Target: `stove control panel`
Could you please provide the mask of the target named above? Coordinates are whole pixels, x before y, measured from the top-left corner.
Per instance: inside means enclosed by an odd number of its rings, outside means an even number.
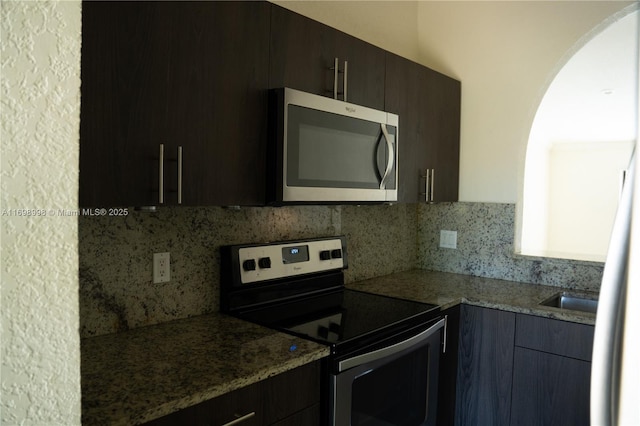
[[[344,237],[332,237],[332,238],[297,241],[238,247],[233,253],[237,258],[237,265],[241,284],[256,283],[262,281],[291,277],[306,274],[335,270],[346,268],[346,245]]]

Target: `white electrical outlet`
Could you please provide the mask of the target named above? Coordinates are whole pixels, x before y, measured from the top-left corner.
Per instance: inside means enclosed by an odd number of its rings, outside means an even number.
[[[154,253],[153,258],[153,283],[164,283],[170,281],[170,252],[164,253]]]
[[[440,233],[440,247],[444,248],[455,249],[457,248],[457,231],[441,230]]]

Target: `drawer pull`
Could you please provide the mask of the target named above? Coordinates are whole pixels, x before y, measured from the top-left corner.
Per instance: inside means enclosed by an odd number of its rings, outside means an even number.
[[[226,423],[221,426],[232,426],[237,425],[249,419],[254,417],[256,413],[254,411],[243,416],[237,418],[231,421]]]

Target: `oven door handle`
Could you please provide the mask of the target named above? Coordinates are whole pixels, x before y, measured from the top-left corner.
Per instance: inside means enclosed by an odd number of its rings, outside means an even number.
[[[406,349],[423,342],[428,339],[438,331],[444,327],[446,319],[442,318],[437,323],[420,333],[405,340],[392,345],[338,362],[338,373],[354,367],[381,359],[398,353]]]

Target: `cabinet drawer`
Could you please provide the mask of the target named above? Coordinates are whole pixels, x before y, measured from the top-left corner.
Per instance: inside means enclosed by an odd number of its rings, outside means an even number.
[[[269,425],[292,418],[291,422],[298,418],[307,418],[319,410],[321,386],[320,382],[321,366],[321,361],[316,361],[220,396],[155,420],[145,424],[149,426],[192,425],[213,426],[222,425],[243,416],[248,416],[247,420],[242,421],[241,426],[264,425]],[[285,421],[281,424],[290,424]],[[255,413],[252,417],[248,415]]]
[[[534,316],[519,314],[516,317],[516,328],[515,345],[517,346],[587,361],[591,361],[593,344],[594,326],[580,324]]]

